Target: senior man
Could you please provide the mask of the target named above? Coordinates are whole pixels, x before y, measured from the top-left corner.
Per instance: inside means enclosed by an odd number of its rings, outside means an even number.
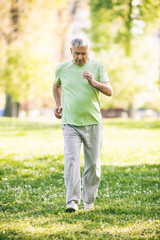
[[[85,210],[89,210],[94,208],[93,203],[97,195],[101,172],[100,161],[102,134],[102,119],[100,111],[100,107],[99,92],[100,92],[108,96],[112,96],[112,90],[107,73],[104,66],[100,62],[90,59],[89,56],[90,45],[88,40],[84,38],[76,38],[71,41],[71,50],[72,60],[59,64],[56,69],[55,74],[55,81],[53,85],[53,93],[57,107],[54,111],[55,116],[60,119],[62,116],[62,126],[64,138],[64,173],[66,192],[66,212],[73,212],[78,210],[78,204],[80,203],[81,195],[80,155],[81,143],[83,143],[84,151],[84,170],[82,178],[82,198]],[[61,102],[61,88],[62,90],[62,105]]]

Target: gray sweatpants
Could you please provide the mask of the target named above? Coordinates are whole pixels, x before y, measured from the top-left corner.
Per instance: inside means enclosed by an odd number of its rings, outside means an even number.
[[[98,191],[98,187],[100,182],[101,169],[100,164],[100,159],[102,139],[102,124],[94,124],[96,125],[82,126],[64,125],[62,126],[64,138],[64,157],[65,163],[64,172],[66,192],[66,203],[72,200],[77,200],[80,204],[81,192],[81,186],[80,163],[80,153],[81,145],[83,142],[84,150],[84,171],[82,179],[82,188],[83,186],[82,194],[82,198],[83,202],[87,202],[90,203],[94,201],[96,197]]]

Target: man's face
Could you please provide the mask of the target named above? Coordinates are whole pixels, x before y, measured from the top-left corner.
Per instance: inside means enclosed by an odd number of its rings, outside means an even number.
[[[87,62],[89,54],[89,50],[88,46],[77,47],[77,45],[74,45],[73,48],[69,49],[71,50],[71,53],[73,58],[73,62],[77,65],[82,66]]]

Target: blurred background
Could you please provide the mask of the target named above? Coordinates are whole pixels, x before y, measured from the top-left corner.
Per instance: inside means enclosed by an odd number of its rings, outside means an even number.
[[[52,121],[54,120],[53,111],[55,104],[52,94],[52,87],[54,80],[54,72],[57,64],[64,61],[71,59],[70,50],[70,42],[73,37],[80,36],[87,36],[91,42],[91,58],[100,60],[106,67],[114,93],[110,99],[101,94],[102,112],[103,117],[110,118],[120,117],[125,118],[160,118],[160,4],[159,0],[78,0],[0,0],[0,117],[18,117],[21,119],[38,119]]]

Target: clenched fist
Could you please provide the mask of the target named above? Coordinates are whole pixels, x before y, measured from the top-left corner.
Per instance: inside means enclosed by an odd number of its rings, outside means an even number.
[[[84,71],[83,74],[83,78],[87,79],[88,83],[91,85],[93,85],[94,79],[94,77],[92,73],[88,71]]]
[[[58,106],[58,107],[54,109],[54,113],[56,117],[56,118],[61,119],[62,117],[62,109],[63,111],[62,106]]]

